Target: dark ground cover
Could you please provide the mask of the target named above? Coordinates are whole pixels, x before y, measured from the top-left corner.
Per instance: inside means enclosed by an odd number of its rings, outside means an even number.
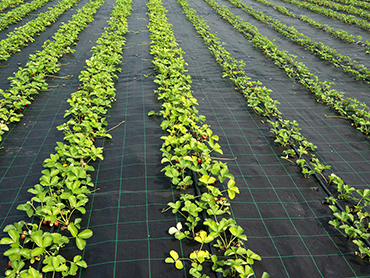
[[[275,143],[268,126],[247,106],[247,102],[227,79],[222,77],[222,71],[175,0],[163,0],[180,47],[186,52],[184,56],[192,81],[193,96],[199,100],[199,113],[205,115],[215,134],[219,135],[225,158],[238,158],[228,163],[241,192],[231,203],[232,215],[243,228],[248,237],[247,246],[262,257],[262,261],[254,264],[258,278],[264,270],[274,277],[370,277],[370,263],[354,255],[355,246],[327,223],[332,217],[331,210],[322,203],[326,196],[312,177],[304,178],[297,167],[280,158],[283,149]],[[90,198],[81,226],[94,230],[94,235],[88,242],[84,255],[89,267],[79,273],[79,277],[191,277],[186,271],[179,271],[163,261],[170,250],[176,249],[185,257],[194,248],[174,239],[166,232],[179,221],[169,212],[160,212],[178,194],[161,171],[161,156],[160,152],[162,131],[159,118],[147,117],[148,111],[161,109],[154,93],[157,87],[153,80],[154,76],[149,49],[150,38],[146,26],[148,22],[146,1],[134,0],[132,13],[128,23],[130,30],[116,87],[117,99],[109,112],[108,129],[125,120],[125,123],[111,131],[113,139],[98,140],[97,144],[104,147],[105,160],[96,162],[93,177],[97,190]],[[323,115],[335,115],[328,107],[316,102],[313,96],[295,81],[289,78],[230,25],[219,17],[206,2],[189,0],[190,5],[209,23],[212,32],[216,33],[234,58],[246,61],[245,71],[254,80],[259,80],[273,91],[271,97],[280,101],[279,107],[285,118],[298,121],[304,136],[318,146],[317,156],[348,183],[358,188],[368,188],[370,183],[370,151],[368,138],[350,125],[348,120]],[[67,99],[79,86],[78,75],[91,55],[90,50],[102,32],[114,4],[114,0],[107,0],[94,17],[94,21],[80,34],[75,53],[66,55],[61,61],[62,65],[59,76],[74,75],[69,79],[50,78],[48,82],[53,89],[41,93],[25,111],[23,119],[6,134],[0,153],[0,228],[25,218],[24,213],[16,210],[17,205],[30,199],[28,189],[38,182],[41,173],[43,160],[53,152],[57,142],[62,140],[63,134],[55,128],[64,122],[63,115],[68,106]],[[276,41],[277,45],[295,55],[323,80],[337,82],[335,88],[369,104],[369,87],[312,55],[225,1],[219,0],[220,4],[230,6],[232,12],[258,27],[261,33]],[[321,41],[367,65],[369,60],[358,47],[346,44],[297,20],[283,16],[275,11],[251,0],[243,0],[256,8],[293,26],[317,41]],[[44,40],[49,39],[61,23],[67,21],[77,8],[88,1],[82,0],[77,7],[65,14],[32,44],[2,64],[0,71],[0,87],[5,90],[9,87],[8,77],[28,60],[28,56],[40,48]],[[304,14],[337,28],[342,28],[356,35],[360,34],[366,39],[370,39],[369,33],[279,1],[274,2],[290,8],[297,14]],[[7,268],[6,257],[0,257],[0,276]],[[0,32],[0,38],[4,38],[9,29]],[[65,253],[75,254],[75,249],[66,249]],[[6,246],[0,246],[0,254],[6,250]]]

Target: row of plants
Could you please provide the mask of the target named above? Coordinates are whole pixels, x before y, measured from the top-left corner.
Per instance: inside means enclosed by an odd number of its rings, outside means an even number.
[[[304,1],[292,0],[280,0],[282,1],[296,6],[300,8],[304,8],[313,12],[327,16],[327,17],[335,19],[348,24],[353,24],[362,29],[368,31],[370,31],[370,23],[366,20],[359,19],[356,17],[352,15],[346,15],[330,9],[310,3]]]
[[[370,9],[370,3],[365,1],[349,0],[335,0],[335,2],[343,3],[344,4],[348,4],[354,6],[356,6],[367,9]]]
[[[263,11],[258,11],[250,6],[239,0],[227,0],[235,6],[240,8],[244,11],[258,20],[268,25],[276,31],[288,38],[295,43],[303,47],[308,51],[319,57],[320,59],[325,60],[340,68],[345,72],[355,76],[357,80],[370,81],[370,70],[362,64],[360,64],[356,61],[352,60],[349,56],[340,54],[334,49],[320,42],[318,42],[299,32],[292,26],[289,27],[278,20],[266,15]]]
[[[360,8],[356,8],[355,6],[350,3],[345,4],[347,5],[342,5],[331,1],[325,0],[306,0],[304,1],[309,2],[320,6],[324,6],[337,11],[342,12],[346,12],[346,13],[362,17],[367,19],[369,21],[370,17],[369,11]],[[356,1],[359,2],[361,1]]]
[[[367,55],[368,54],[370,53],[370,43],[369,39],[364,42],[363,43],[362,36],[358,36],[356,37],[353,35],[343,30],[338,30],[326,24],[324,24],[320,22],[315,21],[311,18],[307,16],[301,15],[300,14],[299,19],[303,22],[305,22],[332,35],[337,38],[341,40],[349,43],[358,45],[362,46],[365,50]]]
[[[26,16],[30,13],[45,5],[49,2],[54,0],[35,0],[31,2],[23,4],[20,6],[4,14],[0,15],[0,30],[4,30],[5,29],[10,25],[16,23],[20,21]]]
[[[3,97],[0,101],[0,141],[2,141],[2,135],[9,130],[8,124],[12,123],[16,123],[20,121],[23,115],[23,111],[40,92],[48,89],[47,79],[59,71],[61,65],[59,61],[62,56],[74,52],[70,46],[74,45],[78,39],[78,34],[86,27],[88,23],[93,21],[93,16],[104,2],[104,0],[91,0],[81,8],[73,15],[71,20],[61,25],[57,32],[53,35],[53,40],[48,40],[44,42],[42,49],[35,54],[31,54],[30,58],[24,67],[19,67],[18,71],[14,73],[14,77],[9,77],[10,83],[10,89],[6,91],[0,89],[0,93]]]
[[[240,226],[230,217],[229,199],[233,199],[239,190],[235,183],[234,176],[230,173],[226,164],[211,157],[211,152],[223,153],[218,141],[219,137],[213,133],[209,126],[203,123],[206,118],[199,114],[195,106],[198,102],[191,94],[191,77],[185,74],[185,68],[186,64],[183,58],[184,51],[179,48],[170,25],[167,20],[166,11],[160,0],[150,0],[147,5],[149,12],[149,27],[151,41],[150,52],[153,56],[153,63],[157,74],[154,82],[159,85],[157,93],[158,99],[163,101],[161,111],[157,113],[153,111],[148,115],[157,115],[163,118],[161,126],[168,134],[160,138],[164,141],[161,149],[163,158],[161,163],[166,165],[162,170],[177,189],[186,190],[176,201],[168,203],[168,207],[163,212],[170,210],[179,216],[182,220],[173,227],[169,228],[169,233],[179,240],[188,239],[195,249],[187,258],[180,258],[175,250],[170,250],[170,257],[166,258],[164,262],[174,264],[177,269],[183,269],[185,260],[191,263],[189,274],[195,277],[210,277],[203,273],[205,266],[211,264],[211,269],[215,272],[227,276],[250,277],[254,273],[251,267],[255,260],[262,259],[243,245],[247,238]],[[191,193],[190,187],[194,187],[197,192]],[[210,249],[206,248],[207,243],[211,245]],[[224,189],[223,183],[227,184]]]
[[[232,14],[227,7],[221,7],[215,0],[205,0],[221,17],[228,21],[233,27],[244,35],[255,47],[259,49],[268,57],[274,60],[275,65],[284,70],[290,78],[294,78],[308,90],[315,95],[317,101],[321,102],[331,107],[341,116],[351,120],[356,128],[366,135],[370,134],[370,111],[367,105],[355,99],[344,97],[344,93],[331,89],[331,85],[336,83],[325,81],[319,81],[319,78],[310,71],[304,63],[295,61],[296,56],[290,54],[286,51],[283,51],[265,36],[261,35],[257,28],[250,23],[242,21],[239,17]]]
[[[271,7],[275,10],[283,14],[307,23],[314,27],[322,30],[343,41],[353,44],[359,45],[363,47],[366,51],[366,53],[370,53],[370,43],[367,39],[365,43],[362,41],[362,37],[360,36],[355,37],[355,36],[341,29],[338,30],[328,25],[321,22],[316,21],[309,17],[304,15],[297,15],[292,12],[285,7],[284,6],[275,4],[267,0],[254,0],[257,2],[269,7]]]
[[[46,30],[46,28],[56,21],[64,12],[76,5],[80,0],[63,0],[58,2],[55,6],[44,13],[40,13],[36,18],[30,21],[24,25],[15,29],[14,31],[7,34],[7,38],[0,41],[0,61],[4,61],[9,59],[12,55],[19,52],[21,47],[22,48],[26,46],[30,43],[35,41],[34,37],[42,32]]]
[[[57,272],[63,277],[76,275],[79,267],[86,268],[87,264],[80,255],[75,255],[70,261],[59,252],[65,247],[73,247],[71,243],[73,240],[79,250],[84,250],[87,239],[94,235],[90,229],[81,229],[82,215],[86,213],[85,207],[88,200],[87,196],[93,192],[93,184],[90,173],[94,168],[90,165],[92,161],[103,158],[103,149],[94,145],[96,138],[111,137],[105,127],[107,114],[111,104],[115,99],[114,79],[118,77],[116,73],[120,71],[121,55],[125,42],[124,35],[128,32],[127,19],[131,12],[131,0],[118,0],[109,20],[109,26],[97,41],[97,45],[92,48],[93,55],[86,63],[85,69],[81,72],[79,79],[82,84],[78,90],[72,94],[68,101],[71,107],[66,111],[64,116],[70,118],[67,122],[57,128],[64,132],[64,139],[65,143],[57,142],[56,152],[44,161],[43,165],[46,169],[42,171],[39,184],[28,190],[33,196],[30,201],[18,206],[17,209],[24,211],[33,219],[33,223],[22,221],[6,226],[4,230],[10,236],[1,238],[0,244],[7,244],[11,247],[3,254],[9,257],[9,268],[5,273],[6,277],[36,278],[45,277],[50,272],[54,278]],[[39,261],[39,268],[34,268],[33,264]]]
[[[243,68],[245,66],[243,61],[235,61],[225,49],[216,34],[210,33],[208,24],[198,16],[196,11],[190,7],[186,0],[176,0],[182,7],[187,18],[193,23],[194,27],[218,62],[223,67],[223,77],[229,77],[231,80],[247,99],[249,108],[250,106],[257,114],[267,118],[265,122],[271,125],[270,133],[274,134],[275,141],[285,148],[282,158],[290,161],[301,169],[302,174],[306,177],[312,175],[317,179],[324,190],[328,194],[327,201],[333,211],[334,219],[329,222],[333,226],[338,229],[344,229],[341,233],[347,237],[351,237],[359,249],[355,253],[362,258],[370,259],[370,243],[366,240],[369,236],[369,224],[370,214],[367,212],[370,199],[370,189],[361,190],[345,184],[341,178],[333,173],[325,176],[323,171],[331,169],[330,165],[325,165],[315,156],[314,152],[317,148],[314,144],[310,142],[301,134],[299,126],[297,122],[288,120],[282,118],[281,113],[277,108],[278,102],[270,97],[271,90],[267,88],[259,81],[253,81],[245,75]],[[352,206],[344,202],[345,208],[344,210],[340,204],[341,200],[350,200],[357,202]],[[355,193],[359,196],[355,199]],[[356,234],[352,232],[352,230],[356,230]],[[329,192],[327,187],[331,188]],[[357,208],[354,211],[352,207]]]
[[[9,8],[13,8],[18,5],[22,4],[25,0],[3,0],[2,2],[1,0],[0,7],[0,12],[4,12],[3,11]]]

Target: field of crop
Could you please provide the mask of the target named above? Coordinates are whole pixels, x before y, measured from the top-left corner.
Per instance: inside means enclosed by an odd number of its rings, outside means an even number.
[[[343,0],[64,0],[2,0],[0,7],[0,277],[38,278],[43,277],[253,277],[370,277],[370,58],[370,1]]]

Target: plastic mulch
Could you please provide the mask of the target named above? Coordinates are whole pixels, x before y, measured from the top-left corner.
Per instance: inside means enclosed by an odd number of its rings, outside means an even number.
[[[173,0],[162,0],[179,45],[186,52],[184,56],[192,82],[193,95],[198,101],[200,114],[206,115],[206,122],[219,137],[225,158],[238,158],[227,162],[241,192],[231,203],[232,215],[248,236],[247,246],[263,258],[253,266],[258,278],[264,270],[274,277],[370,277],[370,263],[354,255],[355,245],[327,223],[332,217],[331,210],[323,202],[326,196],[312,177],[304,178],[297,167],[281,158],[283,149],[276,144],[268,126],[247,106],[247,102],[227,78],[222,78],[222,71],[205,45],[183,13],[181,7]],[[148,22],[146,1],[134,0],[132,13],[128,23],[131,32],[126,35],[127,43],[123,52],[122,71],[116,84],[116,100],[109,112],[108,129],[125,120],[125,123],[111,131],[113,139],[98,140],[97,144],[104,147],[104,160],[94,163],[93,180],[97,189],[91,196],[81,226],[94,230],[94,236],[88,240],[84,255],[89,267],[79,272],[77,277],[191,277],[186,270],[179,271],[163,260],[173,248],[186,257],[195,247],[173,239],[166,231],[180,220],[169,212],[161,213],[162,209],[180,193],[173,189],[169,180],[161,171],[161,118],[147,117],[148,111],[161,109],[154,93],[158,86],[153,82],[154,74],[149,49],[150,37],[146,26]],[[218,35],[234,58],[245,61],[247,74],[273,90],[272,98],[280,101],[279,107],[285,118],[298,121],[303,135],[318,146],[317,156],[348,183],[357,188],[368,188],[370,183],[370,152],[369,139],[351,126],[349,121],[336,117],[331,109],[315,101],[314,97],[300,85],[288,77],[228,23],[219,17],[206,2],[189,0],[190,5],[209,23],[212,32]],[[103,31],[114,4],[114,0],[107,0],[94,17],[94,21],[80,34],[75,53],[66,55],[61,61],[62,67],[59,76],[74,75],[69,79],[49,78],[50,91],[42,92],[26,110],[23,119],[6,134],[0,152],[0,228],[25,218],[25,214],[15,208],[31,197],[27,190],[38,182],[44,162],[64,135],[55,128],[64,122],[63,113],[68,107],[67,99],[79,86],[78,75],[91,55],[90,50]],[[231,11],[258,27],[260,32],[272,39],[284,50],[296,55],[321,79],[337,82],[336,89],[369,104],[369,87],[293,44],[287,39],[223,0],[217,0],[220,4],[229,6]],[[319,41],[335,47],[343,54],[349,55],[369,66],[370,62],[359,48],[344,43],[299,21],[287,17],[252,0],[243,0],[255,8],[261,10]],[[75,11],[88,0],[81,0],[77,7],[67,12],[32,44],[0,66],[0,85],[2,89],[9,89],[8,77],[28,60],[28,56],[40,48],[44,40],[49,39],[62,22],[66,22]],[[296,14],[304,14],[330,25],[370,39],[369,33],[279,1],[273,2],[291,8]],[[6,257],[0,256],[0,276],[7,270]],[[66,256],[75,254],[79,251],[69,247],[63,252]],[[4,38],[9,30],[0,31],[0,37]],[[0,254],[6,250],[7,246],[0,246]],[[216,277],[213,272],[208,272],[209,277]]]

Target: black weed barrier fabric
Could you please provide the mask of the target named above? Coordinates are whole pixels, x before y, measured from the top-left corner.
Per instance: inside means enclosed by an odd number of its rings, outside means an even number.
[[[283,149],[275,143],[268,126],[247,106],[247,102],[227,78],[222,78],[222,71],[175,0],[163,1],[180,47],[186,52],[184,56],[192,81],[193,96],[199,101],[199,113],[206,116],[206,122],[219,137],[224,153],[223,158],[236,159],[227,161],[231,173],[235,176],[241,193],[231,202],[232,216],[248,235],[247,246],[263,258],[252,266],[258,278],[264,270],[274,277],[370,277],[370,263],[354,255],[356,246],[328,224],[333,212],[324,203],[326,195],[312,177],[304,178],[297,167],[281,158]],[[161,171],[161,119],[147,116],[150,110],[160,110],[160,104],[154,95],[157,85],[153,82],[154,74],[149,51],[150,38],[147,28],[148,21],[146,1],[134,0],[122,62],[122,70],[116,83],[116,100],[109,112],[108,129],[126,121],[112,130],[112,139],[99,139],[97,145],[104,147],[104,161],[95,161],[92,175],[96,190],[90,197],[81,227],[92,229],[94,235],[88,242],[83,256],[89,267],[77,273],[79,277],[191,277],[186,269],[177,271],[174,266],[164,262],[170,250],[176,249],[182,258],[194,251],[194,247],[176,240],[168,234],[168,229],[179,221],[171,212],[161,213],[162,209],[180,193],[171,187],[170,181]],[[286,75],[202,0],[189,0],[189,4],[209,23],[212,32],[217,34],[233,57],[246,63],[245,71],[254,80],[258,80],[274,91],[270,96],[282,104],[278,106],[285,118],[298,121],[303,135],[318,147],[317,156],[321,161],[331,165],[334,172],[356,188],[370,188],[370,151],[369,138],[358,131],[346,120],[336,117],[331,109],[317,102],[307,90]],[[43,168],[41,163],[53,152],[57,142],[62,140],[63,134],[55,128],[64,122],[63,114],[68,107],[67,98],[79,88],[78,75],[91,55],[90,50],[103,31],[114,4],[114,0],[107,0],[94,17],[94,21],[80,34],[75,53],[63,56],[59,77],[74,75],[69,79],[49,78],[50,90],[41,93],[25,111],[23,119],[5,134],[0,152],[0,230],[12,223],[26,218],[24,213],[15,209],[31,197],[27,190],[38,183]],[[358,81],[302,49],[225,1],[219,0],[220,4],[229,6],[232,12],[258,27],[261,33],[276,41],[277,45],[293,54],[321,79],[336,82],[335,89],[346,92],[349,96],[370,104],[370,86]],[[370,62],[363,52],[301,22],[281,15],[275,11],[251,0],[243,0],[255,8],[261,10],[319,41],[323,42],[369,66]],[[27,61],[29,55],[39,50],[44,40],[49,39],[61,23],[67,21],[75,11],[88,1],[82,0],[74,9],[66,13],[34,42],[0,66],[0,85],[3,90],[9,89],[8,77]],[[292,6],[292,12],[309,16],[337,28],[341,28],[370,40],[370,33],[355,28]],[[8,267],[6,257],[0,256],[0,278]],[[76,250],[67,248],[62,255],[74,255]],[[9,30],[0,31],[0,38],[4,38]],[[290,8],[288,4],[278,1],[273,2]],[[0,245],[1,255],[8,248]],[[210,270],[206,273],[211,277],[217,277]]]

